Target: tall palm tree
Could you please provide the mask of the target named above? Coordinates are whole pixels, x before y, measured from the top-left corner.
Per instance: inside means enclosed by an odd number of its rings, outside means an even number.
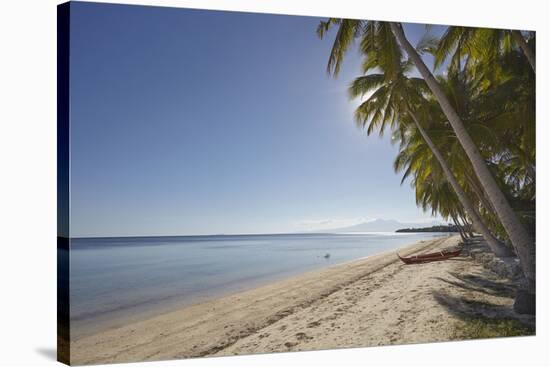
[[[492,175],[478,148],[467,131],[461,119],[454,109],[437,80],[427,67],[417,51],[409,42],[400,23],[391,22],[390,26],[395,37],[411,59],[439,103],[443,112],[447,118],[463,148],[471,162],[475,172],[488,196],[520,259],[521,266],[526,279],[524,292],[535,295],[535,249],[534,242],[527,230],[525,229]],[[526,294],[520,293],[523,298]]]
[[[322,39],[331,25],[339,25],[339,30],[335,39],[327,68],[329,72],[337,75],[342,60],[346,52],[356,38],[361,38],[360,47],[363,52],[369,48],[374,55],[383,55],[395,53],[396,43],[403,48],[416,67],[435,97],[471,163],[474,171],[487,196],[520,259],[521,266],[525,277],[525,283],[516,300],[516,305],[525,301],[528,305],[528,312],[534,312],[535,278],[535,247],[534,242],[529,233],[525,229],[492,175],[478,148],[465,128],[463,122],[453,108],[443,90],[418,53],[405,36],[401,23],[390,23],[355,20],[351,21],[332,18],[320,24],[317,31]],[[387,32],[388,26],[394,37],[389,37]]]
[[[472,220],[476,228],[483,236],[494,253],[499,256],[511,256],[510,251],[492,235],[481,219],[479,214],[459,183],[439,150],[425,130],[417,116],[418,110],[422,110],[422,105],[426,103],[422,94],[427,88],[423,80],[419,78],[410,78],[405,75],[411,70],[412,64],[407,60],[403,62],[401,52],[395,52],[394,56],[398,58],[399,62],[395,62],[389,58],[384,59],[390,64],[391,68],[387,71],[386,64],[379,61],[374,64],[371,60],[372,55],[368,56],[363,64],[363,73],[370,73],[374,67],[381,69],[384,73],[372,73],[356,78],[349,88],[349,92],[351,99],[371,94],[369,98],[362,102],[356,110],[355,115],[357,123],[362,127],[367,126],[367,134],[371,133],[376,129],[383,133],[387,125],[396,129],[397,124],[408,123],[414,125],[441,166],[445,176],[458,197],[460,202]],[[399,69],[396,69],[395,64],[399,64]]]
[[[532,73],[528,70],[520,70],[515,76],[503,75],[493,82],[488,93],[484,84],[469,74],[467,70],[457,71],[448,70],[446,77],[437,77],[439,82],[464,124],[494,176],[499,186],[516,212],[524,223],[529,223],[524,211],[530,207],[534,210],[535,165],[534,112],[534,86],[531,82]],[[460,172],[459,181],[463,187],[468,190],[493,218],[496,211],[487,198],[462,147],[451,130],[444,145],[449,153],[448,163],[455,172]],[[495,232],[506,238],[499,223],[489,227]],[[522,61],[526,69],[530,68]]]
[[[464,214],[458,198],[448,181],[439,163],[418,132],[413,130],[409,131],[406,138],[401,140],[400,147],[400,151],[394,163],[394,168],[396,172],[401,171],[406,171],[401,181],[404,182],[411,174],[414,177],[411,183],[415,191],[417,205],[421,206],[424,211],[431,210],[432,215],[438,214],[443,218],[447,220],[452,219],[464,243],[468,241],[468,237],[465,232],[465,227],[459,223],[458,217]]]
[[[432,165],[431,171],[433,168],[433,159],[430,159],[430,155],[434,157],[441,169],[445,178],[453,191],[453,198],[456,194],[457,201],[454,210],[447,209],[447,211],[442,213],[444,216],[457,217],[463,215],[462,210],[466,211],[467,215],[472,221],[475,228],[484,238],[495,255],[503,257],[512,255],[509,249],[496,239],[482,219],[476,207],[461,185],[438,147],[418,119],[415,113],[409,112],[409,116],[412,120],[418,134],[409,134],[406,138],[402,139],[402,145],[412,143],[416,137],[416,142],[412,145],[418,147],[419,144],[425,144],[430,150],[424,150],[424,155],[419,157],[415,155],[419,152],[408,150],[403,151],[417,158],[413,160],[421,161],[423,160]],[[414,167],[409,166],[406,172],[410,172]],[[424,206],[428,204],[428,202],[424,202]],[[396,166],[397,170],[401,166]],[[405,164],[401,163],[402,167]]]

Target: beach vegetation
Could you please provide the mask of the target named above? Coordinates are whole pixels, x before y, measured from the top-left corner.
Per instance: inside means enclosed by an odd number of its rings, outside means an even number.
[[[524,324],[515,319],[504,318],[500,319],[495,319],[484,317],[478,317],[458,322],[455,329],[453,339],[459,340],[470,339],[483,339],[499,337],[503,337],[526,336],[535,335],[535,328],[532,326]]]
[[[480,233],[497,256],[510,256],[514,254],[519,258],[524,277],[518,296],[527,297],[534,302],[516,301],[522,308],[515,311],[529,313],[534,312],[535,274],[535,136],[535,36],[533,32],[462,27],[447,27],[439,38],[430,35],[430,27],[426,27],[426,34],[415,47],[409,41],[401,23],[331,18],[320,23],[316,31],[322,39],[333,26],[337,30],[327,64],[327,73],[337,77],[347,51],[356,43],[363,58],[361,73],[350,85],[349,96],[362,100],[355,113],[355,120],[367,133],[391,131],[393,141],[399,143],[399,152],[393,168],[403,173],[402,183],[409,179],[415,191],[418,205],[456,223],[470,223]],[[428,68],[425,55],[430,55],[434,62],[432,69]],[[468,234],[463,232],[462,237],[467,240]]]

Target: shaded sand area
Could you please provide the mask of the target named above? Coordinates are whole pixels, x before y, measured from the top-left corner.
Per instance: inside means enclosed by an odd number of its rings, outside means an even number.
[[[515,315],[512,310],[515,285],[509,278],[499,275],[488,267],[487,255],[483,245],[479,243],[473,247],[465,247],[462,256],[450,260],[419,265],[403,265],[393,251],[305,274],[248,291],[210,301],[73,341],[71,360],[72,364],[92,364],[220,355],[246,354],[443,341],[466,337],[457,333],[461,326],[479,317],[520,320],[524,324],[534,327],[534,318]],[[454,236],[416,243],[398,251],[402,256],[431,251],[457,245],[460,237]]]

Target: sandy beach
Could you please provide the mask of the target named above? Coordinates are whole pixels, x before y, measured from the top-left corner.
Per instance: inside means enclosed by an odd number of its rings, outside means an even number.
[[[516,319],[534,326],[534,319],[513,314],[512,307],[514,292],[513,282],[489,269],[471,250],[465,248],[461,256],[451,260],[418,265],[405,265],[398,260],[394,250],[325,269],[304,274],[254,289],[192,306],[73,341],[71,345],[71,363],[76,364],[93,364],[196,357],[295,351],[443,341],[461,338],[457,333],[461,323],[476,317],[492,317]],[[403,256],[456,246],[461,241],[457,235],[424,241],[400,249],[399,253]]]

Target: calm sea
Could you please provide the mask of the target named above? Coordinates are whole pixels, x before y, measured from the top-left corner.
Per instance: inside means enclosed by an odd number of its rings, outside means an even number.
[[[183,305],[196,303],[222,295],[235,292],[304,272],[326,267],[397,248],[408,244],[446,234],[353,233],[349,234],[311,234],[188,236],[168,237],[80,238],[71,240],[70,264],[71,329],[72,337],[78,338],[91,333],[170,310]]]

